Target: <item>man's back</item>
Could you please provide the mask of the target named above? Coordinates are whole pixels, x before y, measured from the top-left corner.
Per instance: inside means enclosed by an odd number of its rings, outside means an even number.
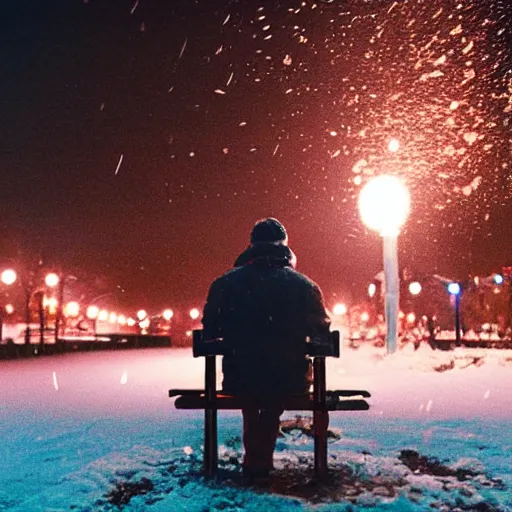
[[[329,331],[329,322],[318,286],[306,277],[283,262],[282,258],[275,258],[273,253],[280,252],[273,248],[270,257],[258,258],[221,276],[212,285],[204,313],[203,322],[205,331],[225,339],[233,346],[234,352],[232,356],[226,356],[223,362],[224,382],[223,387],[226,391],[260,396],[303,392],[307,390],[308,361],[304,353],[304,343],[307,336],[322,335]]]

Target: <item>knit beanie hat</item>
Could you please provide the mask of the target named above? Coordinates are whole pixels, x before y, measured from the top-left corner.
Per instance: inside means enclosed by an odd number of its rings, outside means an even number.
[[[274,218],[268,218],[257,221],[251,232],[251,243],[252,245],[264,243],[281,244],[286,245],[288,241],[287,233],[283,225],[279,221]]]

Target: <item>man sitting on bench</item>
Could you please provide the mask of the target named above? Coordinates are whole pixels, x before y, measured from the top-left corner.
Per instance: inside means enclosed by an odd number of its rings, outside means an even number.
[[[244,475],[250,478],[266,477],[273,468],[273,454],[279,429],[279,420],[283,410],[282,401],[287,395],[307,392],[310,385],[309,360],[304,352],[304,343],[307,337],[325,338],[328,334],[330,322],[319,287],[307,277],[295,270],[295,256],[289,247],[286,230],[280,222],[270,217],[256,222],[251,233],[251,245],[238,257],[234,268],[215,280],[210,288],[203,314],[203,339],[224,338],[234,351],[223,358],[223,392],[243,397],[247,405],[243,409]],[[263,410],[256,405],[251,406],[251,398],[268,404]]]

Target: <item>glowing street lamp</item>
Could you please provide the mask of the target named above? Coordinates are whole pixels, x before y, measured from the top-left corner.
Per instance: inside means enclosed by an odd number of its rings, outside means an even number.
[[[94,305],[89,305],[86,311],[86,315],[88,319],[94,320],[98,318],[99,313],[99,309],[98,307]]]
[[[461,342],[460,329],[461,328],[460,321],[460,298],[462,289],[459,283],[455,282],[450,282],[447,287],[448,292],[454,297],[455,305],[455,332],[456,346],[461,346]]]
[[[200,314],[199,310],[196,308],[192,308],[189,313],[191,319],[195,320],[199,318]]]
[[[368,295],[371,299],[372,298],[375,296],[376,290],[376,284],[374,283],[370,283],[368,287]]]
[[[65,315],[69,317],[76,317],[79,315],[80,307],[79,303],[75,301],[71,301],[66,304],[65,309]]]
[[[411,295],[415,296],[420,294],[422,290],[422,287],[420,283],[416,281],[414,281],[409,284],[408,288]]]
[[[503,284],[504,281],[504,277],[500,274],[494,274],[493,279],[493,280],[496,285],[499,285]]]
[[[402,180],[392,176],[383,175],[373,179],[366,184],[361,191],[358,203],[361,217],[364,224],[369,228],[378,232],[383,238],[384,279],[385,293],[385,307],[387,330],[386,340],[387,352],[390,354],[395,352],[397,343],[397,332],[399,301],[399,284],[398,261],[397,240],[400,228],[405,222],[410,209],[410,197],[408,189]]]
[[[337,316],[342,316],[346,314],[347,312],[347,308],[345,304],[343,303],[338,303],[334,305],[333,310],[333,314]]]
[[[0,279],[2,283],[8,286],[12,285],[17,280],[17,276],[16,272],[12,269],[7,269],[1,272]]]
[[[164,320],[169,321],[173,318],[174,314],[173,310],[171,309],[165,309],[162,314]]]
[[[104,310],[100,310],[98,314],[98,320],[104,322],[108,320],[108,318],[109,314],[107,310],[103,309]]]
[[[11,269],[6,269],[0,274],[0,278],[1,282],[7,286],[13,285],[17,278],[17,275],[15,271]],[[2,315],[0,311],[0,343],[2,339],[3,326]],[[8,314],[10,314],[8,311],[6,305],[5,310]]]
[[[60,280],[59,276],[57,274],[52,272],[52,273],[47,274],[45,277],[45,285],[51,288],[55,287],[59,284]]]
[[[6,304],[5,308],[5,312],[9,315],[13,314],[14,312],[14,306],[11,304]]]
[[[142,310],[137,311],[136,315],[139,321],[143,321],[147,316],[147,312],[145,310],[141,309]]]

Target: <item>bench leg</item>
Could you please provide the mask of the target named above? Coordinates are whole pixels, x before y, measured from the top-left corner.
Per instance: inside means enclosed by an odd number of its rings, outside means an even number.
[[[206,403],[204,427],[204,472],[207,477],[214,477],[216,473],[218,460],[217,419],[216,396],[216,361],[215,356],[207,356],[205,362],[205,392]]]
[[[314,411],[313,415],[314,429],[314,456],[315,476],[319,479],[325,479],[327,476],[327,470],[328,466],[327,461],[327,435],[329,420],[329,415],[328,411]]]
[[[216,473],[218,458],[217,433],[217,411],[214,407],[209,409],[205,409],[204,447],[204,469],[206,477],[214,477]]]

